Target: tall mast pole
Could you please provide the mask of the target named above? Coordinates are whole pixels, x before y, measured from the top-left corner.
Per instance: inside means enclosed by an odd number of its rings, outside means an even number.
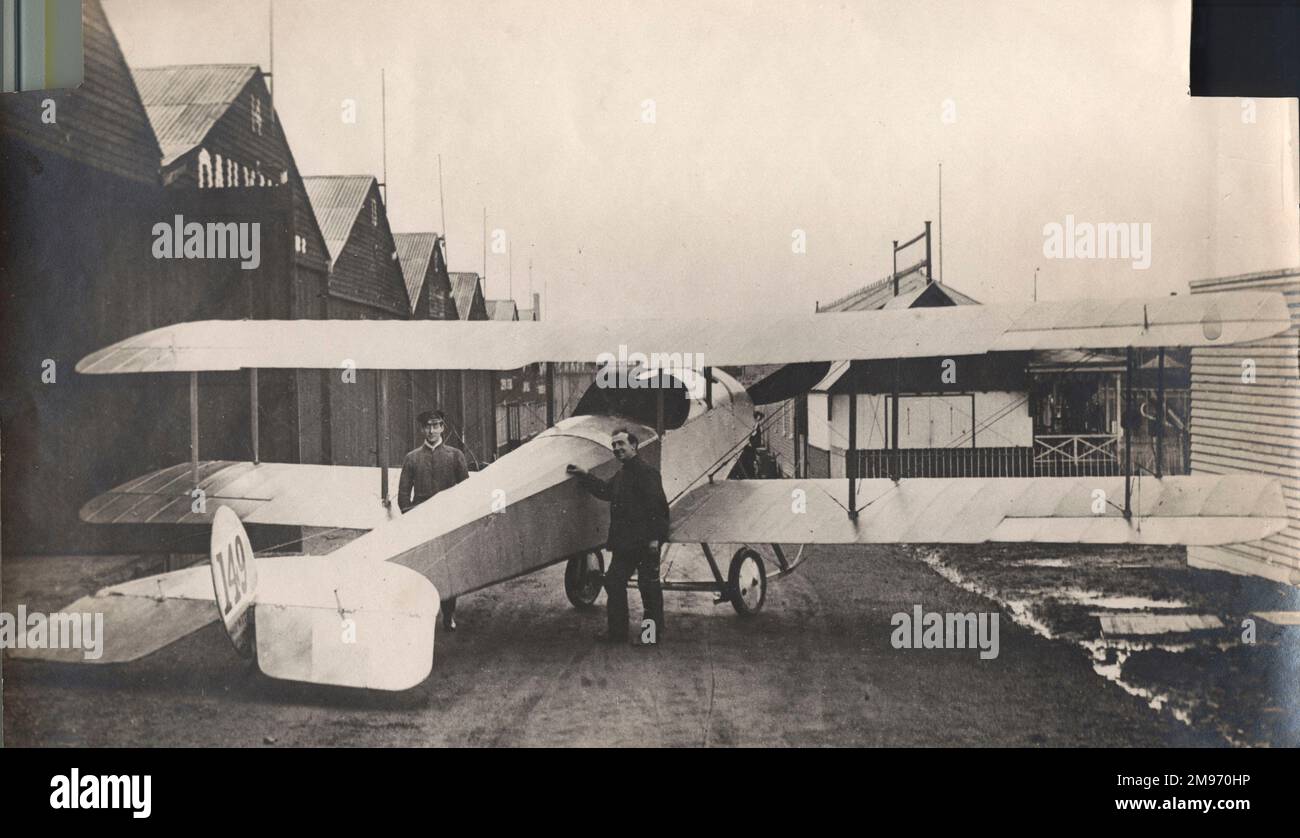
[[[270,80],[269,89],[270,111],[270,116],[269,123],[274,125],[275,120],[274,85],[274,0],[270,0],[268,8],[269,28],[269,47],[268,76]]]
[[[445,202],[443,190],[443,184],[441,154],[438,154],[438,177],[440,208],[444,254],[444,260],[449,264],[449,257],[447,239],[448,234],[445,215]]]
[[[387,210],[388,206],[387,187],[386,148],[386,89],[385,70],[381,67],[381,130],[382,134],[381,141],[382,167],[381,175],[383,179],[382,188],[382,196]]]

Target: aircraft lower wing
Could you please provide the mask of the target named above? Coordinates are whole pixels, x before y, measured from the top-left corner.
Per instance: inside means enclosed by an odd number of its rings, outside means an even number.
[[[1285,528],[1288,514],[1278,480],[1254,475],[1194,475],[1133,478],[1132,520],[1123,518],[1124,478],[1116,477],[979,478],[864,479],[857,483],[857,519],[848,517],[848,479],[730,480],[698,487],[685,495],[673,507],[670,541],[689,543],[955,543],[1008,542],[1214,545],[1255,541]]]
[[[395,502],[388,511],[381,504],[378,468],[370,467],[227,461],[200,461],[198,488],[202,490],[204,503],[197,505],[190,463],[184,463],[141,476],[96,497],[81,507],[80,518],[89,523],[164,524],[210,524],[217,506],[229,506],[245,524],[267,524],[371,530],[390,519],[401,516]],[[390,469],[390,493],[395,497],[401,469]]]

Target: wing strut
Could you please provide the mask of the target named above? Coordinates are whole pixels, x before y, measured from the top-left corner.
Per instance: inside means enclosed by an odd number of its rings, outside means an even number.
[[[199,455],[198,399],[198,371],[190,371],[189,394],[190,426],[191,474],[193,485],[197,489],[199,485],[198,461]]]
[[[390,506],[389,491],[389,479],[387,463],[389,443],[388,402],[388,370],[379,370],[376,381],[376,461],[381,477],[381,504],[386,508]]]
[[[255,466],[260,463],[259,407],[258,368],[250,368],[250,430],[252,446],[253,462]]]
[[[850,519],[857,519],[856,500],[856,481],[858,474],[857,428],[857,390],[856,385],[850,376],[851,380],[848,398],[848,450],[846,456],[846,466],[845,470],[848,481],[848,514]]]
[[[890,425],[891,429],[891,477],[896,484],[901,480],[901,458],[899,448],[899,419],[900,415],[899,404],[900,381],[901,373],[901,360],[895,360],[895,364]]]
[[[1164,382],[1165,360],[1165,347],[1160,347],[1158,351],[1158,361],[1157,382],[1158,420],[1156,428],[1156,455],[1155,470],[1157,479],[1161,479],[1163,475],[1164,435],[1166,403]]]
[[[553,427],[555,423],[555,389],[554,362],[548,361],[545,364],[545,385],[547,394],[546,409],[546,422],[547,428]]]
[[[1135,358],[1133,346],[1128,346],[1126,352],[1124,391],[1124,409],[1121,429],[1124,435],[1124,481],[1125,495],[1123,515],[1126,520],[1132,520],[1132,436],[1135,424],[1134,407],[1133,379]]]

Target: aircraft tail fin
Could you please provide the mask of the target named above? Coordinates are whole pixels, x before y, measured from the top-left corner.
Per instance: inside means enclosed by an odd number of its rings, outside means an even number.
[[[295,681],[372,689],[401,690],[415,686],[428,675],[432,664],[434,629],[439,607],[438,591],[429,580],[407,567],[367,561],[343,561],[326,557],[289,557],[252,560],[252,549],[240,520],[229,508],[220,507],[214,516],[211,544],[211,572],[218,607],[231,640],[242,654],[255,656],[260,670],[272,677]]]

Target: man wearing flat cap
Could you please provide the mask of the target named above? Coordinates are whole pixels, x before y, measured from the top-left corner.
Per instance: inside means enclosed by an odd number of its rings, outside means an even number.
[[[420,413],[417,419],[424,437],[423,444],[406,455],[401,472],[398,491],[398,503],[403,514],[431,498],[439,492],[468,478],[468,471],[465,456],[460,450],[444,442],[445,418],[441,410],[431,410]],[[456,597],[443,601],[441,608],[444,628],[450,631],[456,631],[455,613]]]

